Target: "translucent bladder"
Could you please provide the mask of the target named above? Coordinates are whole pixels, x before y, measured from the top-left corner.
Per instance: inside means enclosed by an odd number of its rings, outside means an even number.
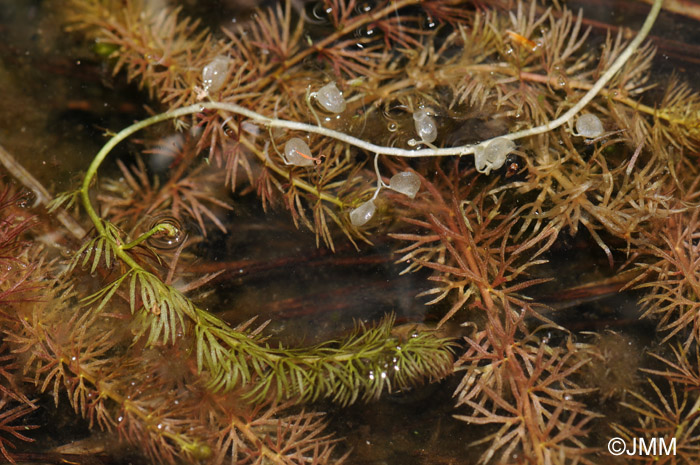
[[[421,140],[426,143],[431,143],[435,141],[437,137],[437,124],[434,118],[429,114],[429,110],[425,108],[419,108],[413,115],[416,131]]]
[[[579,116],[575,124],[575,128],[577,132],[577,136],[593,139],[598,137],[604,133],[604,128],[602,123],[596,115],[589,113],[584,113]]]
[[[488,141],[477,146],[474,153],[476,169],[481,173],[490,174],[491,170],[501,168],[505,162],[507,155],[515,149],[515,143],[509,139],[504,137],[500,137]]]
[[[204,90],[210,94],[216,92],[222,88],[225,83],[231,61],[226,56],[217,56],[204,67],[202,71],[202,81]]]
[[[390,180],[389,188],[405,195],[412,199],[415,197],[420,187],[420,179],[415,173],[406,171],[395,174]]]
[[[358,227],[362,226],[368,222],[373,216],[376,210],[376,207],[373,200],[370,199],[351,211],[349,215],[351,222],[353,226]]]
[[[322,87],[319,91],[315,93],[315,97],[320,106],[327,111],[331,113],[340,113],[346,109],[346,102],[341,92],[337,87],[335,82],[330,82],[330,83]]]
[[[283,157],[286,164],[298,166],[310,166],[314,164],[314,160],[311,154],[311,150],[306,142],[299,138],[292,138],[285,143]]]

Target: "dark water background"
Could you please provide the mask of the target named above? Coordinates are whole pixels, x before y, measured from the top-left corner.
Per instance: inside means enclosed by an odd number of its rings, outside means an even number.
[[[428,309],[414,296],[428,286],[423,273],[398,276],[401,268],[393,263],[392,244],[378,237],[376,248],[364,247],[361,253],[341,241],[337,255],[317,248],[312,234],[295,230],[286,212],[265,217],[255,198],[237,199],[237,213],[228,218],[233,235],[213,235],[209,249],[201,252],[213,261],[229,263],[230,270],[216,284],[216,295],[211,301],[221,315],[235,322],[257,314],[263,319],[271,318],[270,333],[289,343],[311,343],[344,333],[357,321],[372,321],[393,310],[401,322],[422,321],[441,309]],[[147,96],[118,76],[114,78],[107,64],[99,61],[78,35],[67,34],[60,23],[60,2],[0,0],[0,143],[54,194],[76,185],[88,163],[104,142],[103,129],[118,130],[147,115],[142,106],[149,104]],[[451,418],[453,381],[391,398],[385,401],[332,412],[332,426],[354,449],[351,464],[420,464],[463,463],[470,455],[470,427]],[[659,19],[652,32],[661,48],[655,63],[661,78],[673,70],[692,81],[700,62],[700,29],[697,22],[666,14]],[[573,302],[556,317],[568,327],[583,330],[624,327],[643,346],[648,335],[648,324],[634,324],[635,304],[634,296],[615,296],[594,302]],[[568,2],[570,8],[585,7],[585,17],[616,26],[637,28],[649,7],[635,2]],[[42,451],[90,434],[68,409],[45,413],[56,428],[32,447]],[[585,253],[573,246],[567,256],[549,256],[555,268],[566,271],[560,275],[580,277],[581,269],[600,269],[606,258]],[[189,2],[184,9],[214,26],[224,15],[247,14],[221,2]],[[541,292],[552,293],[568,284],[566,278]],[[603,40],[600,31],[594,31],[595,40]]]

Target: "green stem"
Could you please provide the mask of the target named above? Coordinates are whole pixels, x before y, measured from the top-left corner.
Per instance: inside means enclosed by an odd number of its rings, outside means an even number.
[[[140,244],[147,239],[155,234],[164,232],[170,237],[176,237],[179,232],[177,228],[170,224],[166,223],[160,223],[155,226],[145,233],[141,235],[137,238],[131,242],[120,247],[123,250],[127,250],[132,248]]]
[[[142,129],[159,122],[193,113],[199,110],[194,105],[192,106],[178,109],[159,114],[133,124],[122,130],[111,138],[102,148],[97,154],[88,168],[79,192],[82,200],[83,205],[87,213],[99,234],[105,237],[106,231],[101,218],[97,213],[92,204],[89,195],[89,188],[101,164],[114,147],[129,136]],[[125,252],[125,246],[115,248],[115,254],[133,269],[143,271],[143,269],[129,254]]]

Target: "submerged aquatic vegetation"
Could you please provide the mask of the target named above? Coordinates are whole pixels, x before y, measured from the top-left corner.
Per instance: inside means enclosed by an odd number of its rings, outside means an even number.
[[[666,435],[683,428],[684,454],[696,454],[695,419],[685,406],[698,404],[695,392],[685,392],[679,402],[676,384],[695,382],[698,333],[697,198],[698,94],[676,80],[659,100],[649,93],[654,47],[642,43],[660,9],[658,0],[638,36],[629,43],[610,34],[594,52],[581,16],[560,7],[521,2],[512,11],[459,0],[407,0],[358,4],[353,0],[325,0],[314,7],[315,20],[291,1],[258,11],[244,24],[213,33],[175,9],[153,9],[141,1],[71,0],[65,23],[100,44],[116,74],[124,70],[164,110],[115,134],[88,166],[80,186],[56,197],[51,209],[77,205],[75,217],[92,231],[49,265],[26,258],[42,255],[38,247],[17,246],[16,237],[31,236],[22,222],[6,221],[8,240],[0,243],[3,258],[26,266],[26,276],[3,284],[0,300],[7,358],[0,374],[22,372],[22,382],[7,374],[0,401],[18,404],[0,418],[0,431],[25,439],[11,423],[35,407],[23,388],[51,394],[56,405],[66,400],[93,427],[114,433],[156,462],[331,463],[349,460],[341,439],[328,431],[320,405],[377,401],[385,393],[403,393],[450,376],[456,378],[454,418],[484,428],[472,442],[475,463],[594,463],[605,454],[603,439],[589,430],[611,424],[585,375],[596,354],[585,341],[596,339],[566,326],[536,292],[558,275],[544,265],[575,236],[606,258],[610,268],[626,265],[634,274],[626,284],[642,291],[643,316],[658,321],[661,361],[670,343],[682,342],[668,370],[647,369],[651,376],[669,379],[671,404],[653,379],[649,384],[661,403],[645,399],[642,387],[628,382],[626,407],[640,415],[639,426],[619,423],[608,432]],[[357,248],[389,234],[406,271],[429,270],[432,287],[426,290],[439,331],[456,325],[457,340],[415,324],[403,333],[391,315],[376,323],[358,322],[353,332],[306,348],[272,342],[264,324],[241,317],[230,326],[194,291],[218,276],[190,274],[198,246],[220,233],[235,234],[239,225],[226,215],[247,192],[256,192],[265,210],[285,209],[295,226],[313,231],[318,246],[331,249],[348,240]],[[148,146],[133,163],[117,161],[121,178],[96,177],[115,147],[138,131],[173,122],[178,135]],[[619,402],[619,393],[611,389],[604,401]],[[0,451],[9,455],[2,435]]]

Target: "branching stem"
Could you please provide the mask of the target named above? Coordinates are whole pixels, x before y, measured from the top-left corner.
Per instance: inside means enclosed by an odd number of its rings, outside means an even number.
[[[636,51],[650,31],[660,11],[663,0],[654,0],[652,7],[644,23],[638,33],[628,46],[591,88],[574,106],[561,116],[555,120],[534,128],[520,131],[502,136],[511,140],[514,140],[535,135],[542,134],[559,127],[567,123],[579,112],[598,95],[603,88],[612,78],[626,63]]]
[[[237,104],[221,102],[205,102],[173,110],[148,118],[122,130],[109,141],[96,156],[88,170],[81,189],[82,198],[89,215],[99,232],[103,232],[99,217],[89,202],[88,188],[100,165],[114,146],[132,134],[146,127],[159,122],[207,110],[220,110],[238,114],[268,127],[309,132],[332,138],[376,154],[410,158],[463,155],[473,154],[478,144],[474,144],[444,148],[414,150],[380,146],[332,129],[310,124],[267,117]],[[655,0],[653,5],[640,31],[624,51],[601,77],[576,104],[560,117],[543,125],[509,134],[498,136],[513,140],[540,134],[556,129],[569,121],[599,94],[603,88],[624,65],[635,52],[641,43],[647,36],[659,13],[663,0]],[[491,140],[480,143],[486,145]]]
[[[316,353],[309,354],[287,350],[274,351],[267,347],[260,347],[245,335],[232,332],[215,317],[193,306],[183,297],[177,301],[186,306],[185,314],[194,320],[201,339],[198,344],[198,366],[209,368],[216,379],[213,384],[230,390],[238,381],[248,383],[252,374],[244,359],[251,355],[255,361],[251,370],[262,378],[262,383],[251,391],[251,395],[264,397],[272,385],[277,385],[279,397],[290,397],[295,395],[307,400],[334,395],[330,390],[340,388],[325,384],[316,389],[291,385],[302,363],[308,372],[314,372],[323,379],[325,370],[337,370],[332,365],[348,361],[349,386],[340,386],[344,392],[334,394],[341,403],[349,403],[357,399],[356,384],[366,377],[365,370],[382,371],[375,358],[385,353],[397,354],[393,341],[371,339],[384,335],[391,322],[365,334],[339,350],[332,350],[328,347],[316,347]],[[335,139],[375,154],[375,168],[378,180],[374,198],[384,185],[378,169],[378,156],[383,155],[412,158],[463,155],[474,153],[478,146],[490,143],[491,139],[480,144],[446,148],[433,148],[413,150],[379,146],[341,132],[311,124],[271,118],[236,104],[219,102],[205,102],[176,109],[147,118],[124,129],[112,137],[98,153],[88,168],[79,192],[84,207],[100,236],[112,243],[114,253],[134,272],[139,273],[143,285],[147,284],[147,273],[127,251],[154,234],[163,231],[173,234],[172,225],[159,224],[133,241],[123,245],[109,234],[107,223],[99,215],[91,203],[89,189],[101,164],[116,145],[139,130],[163,121],[210,110],[234,113],[267,127],[308,132]],[[559,118],[540,126],[498,137],[514,140],[551,131],[568,122],[594,98],[629,59],[648,34],[658,14],[663,0],[656,0],[638,35],[600,78],[576,104]],[[479,289],[484,305],[490,310],[494,305],[488,285],[481,283]],[[442,365],[449,366],[449,348],[441,347],[439,368],[433,367],[434,375],[442,375]],[[460,243],[469,266],[475,273],[479,267],[468,247]],[[365,395],[373,396],[381,392],[384,381],[377,382],[371,381]],[[363,342],[370,353],[364,354],[367,358],[358,360],[356,343]],[[423,347],[417,338],[411,342],[421,350],[427,350],[430,343]],[[166,297],[150,296],[155,304]],[[242,365],[236,368],[230,358],[238,359]],[[236,374],[226,374],[226,368],[235,368]],[[161,287],[155,285],[150,292],[162,291]],[[301,187],[311,191],[309,185]],[[323,194],[315,189],[321,199]],[[172,299],[180,296],[172,293]]]
[[[159,223],[152,228],[148,231],[142,234],[137,238],[129,243],[122,246],[121,247],[122,250],[128,250],[140,244],[155,234],[164,233],[171,237],[176,237],[179,231],[176,227],[171,224],[165,223]]]
[[[257,146],[245,138],[241,138],[240,143],[253,152],[259,159],[267,167],[283,178],[291,182],[296,187],[317,196],[322,200],[333,204],[343,209],[346,206],[344,202],[337,197],[324,192],[318,188],[306,182],[298,177],[294,177],[290,176],[290,172],[271,162],[265,152],[260,150]]]
[[[411,158],[463,155],[472,154],[479,145],[484,145],[494,139],[485,140],[480,144],[472,144],[455,147],[414,150],[380,146],[349,135],[341,132],[319,126],[267,117],[248,109],[235,104],[220,102],[207,102],[173,110],[171,117],[173,118],[197,112],[206,109],[214,109],[232,112],[247,117],[256,122],[272,128],[280,128],[303,131],[317,134],[344,142],[369,152],[384,155]],[[653,5],[642,27],[636,36],[610,67],[577,103],[565,113],[557,119],[536,127],[500,136],[507,139],[515,140],[549,132],[567,123],[600,93],[603,88],[624,65],[639,47],[650,31],[659,13],[663,0],[655,0]]]
[[[98,153],[88,169],[80,191],[83,202],[87,212],[99,233],[104,234],[104,227],[99,216],[92,206],[89,197],[89,187],[99,167],[111,150],[120,142],[132,134],[144,128],[162,121],[208,110],[219,110],[235,113],[271,128],[280,128],[310,132],[335,139],[376,154],[412,158],[461,155],[473,154],[478,144],[474,144],[445,148],[413,150],[380,146],[332,129],[310,124],[267,117],[237,104],[221,102],[205,102],[176,109],[156,115],[136,123],[124,129],[114,136]],[[623,66],[636,51],[651,29],[660,10],[663,0],[655,0],[653,5],[640,31],[620,56],[582,98],[579,102],[557,119],[537,127],[500,136],[512,140],[540,134],[556,129],[569,121],[599,94],[602,89]],[[130,265],[138,267],[129,256],[119,254]],[[486,144],[491,140],[480,143]]]

